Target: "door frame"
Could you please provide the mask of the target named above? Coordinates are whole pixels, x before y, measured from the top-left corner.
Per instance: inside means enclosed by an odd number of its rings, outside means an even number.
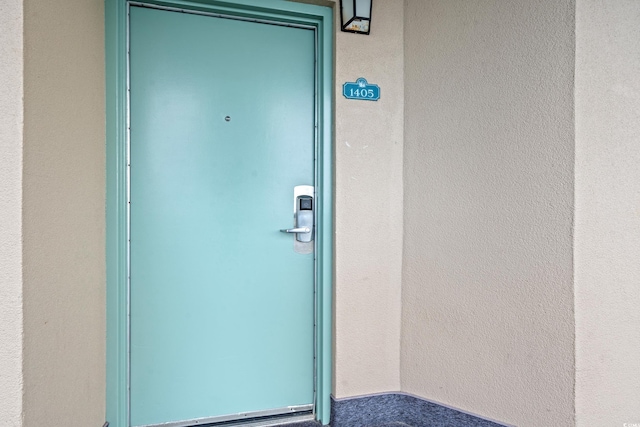
[[[145,0],[141,2],[162,6],[236,16],[241,18],[273,21],[314,27],[316,34],[316,165],[316,211],[315,326],[315,418],[325,425],[329,424],[332,367],[333,221],[333,27],[334,13],[331,7],[281,0],[193,0]],[[105,0],[106,130],[106,262],[107,272],[106,419],[111,427],[129,427],[130,414],[129,393],[129,307],[128,274],[129,269],[128,236],[129,232],[127,147],[128,137],[128,0]]]

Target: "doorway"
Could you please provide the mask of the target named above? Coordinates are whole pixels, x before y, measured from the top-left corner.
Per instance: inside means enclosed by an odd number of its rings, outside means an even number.
[[[124,103],[124,126],[115,126],[108,165],[113,180],[108,180],[109,219],[108,228],[108,342],[108,421],[117,426],[186,426],[279,416],[318,419],[328,424],[330,363],[331,227],[331,178],[330,75],[327,71],[327,27],[332,19],[330,9],[271,1],[267,3],[292,10],[256,8],[244,1],[235,8],[212,5],[192,8],[166,3],[114,2],[125,19],[125,88],[116,78],[115,85],[126,92],[115,100]],[[311,227],[299,229],[302,214],[311,219]],[[297,188],[311,189],[301,198]]]

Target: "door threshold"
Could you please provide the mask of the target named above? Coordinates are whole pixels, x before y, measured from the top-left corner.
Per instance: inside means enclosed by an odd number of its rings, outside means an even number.
[[[233,422],[227,422],[220,424],[212,424],[202,427],[234,427],[238,426],[247,427],[268,427],[285,426],[293,424],[312,422],[316,422],[314,414],[307,414],[305,415],[293,415],[274,417],[269,417],[264,419],[244,420],[240,420]]]

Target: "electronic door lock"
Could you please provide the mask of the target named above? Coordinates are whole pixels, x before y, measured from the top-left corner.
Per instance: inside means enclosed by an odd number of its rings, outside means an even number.
[[[296,240],[300,242],[307,243],[313,241],[313,224],[314,220],[313,207],[313,197],[306,195],[298,196],[296,201],[298,209],[294,214],[295,218],[296,227],[308,230],[302,233],[297,233]]]
[[[314,222],[315,218],[314,211],[315,206],[314,193],[314,186],[303,185],[294,187],[294,228],[279,230],[282,232],[294,234],[296,242],[308,244],[314,241]],[[305,250],[304,253],[309,252]]]

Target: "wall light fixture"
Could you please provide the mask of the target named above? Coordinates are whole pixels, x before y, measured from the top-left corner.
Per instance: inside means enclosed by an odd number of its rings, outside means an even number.
[[[372,4],[372,0],[340,0],[341,12],[341,30],[344,32],[349,32],[368,35],[370,34]]]

